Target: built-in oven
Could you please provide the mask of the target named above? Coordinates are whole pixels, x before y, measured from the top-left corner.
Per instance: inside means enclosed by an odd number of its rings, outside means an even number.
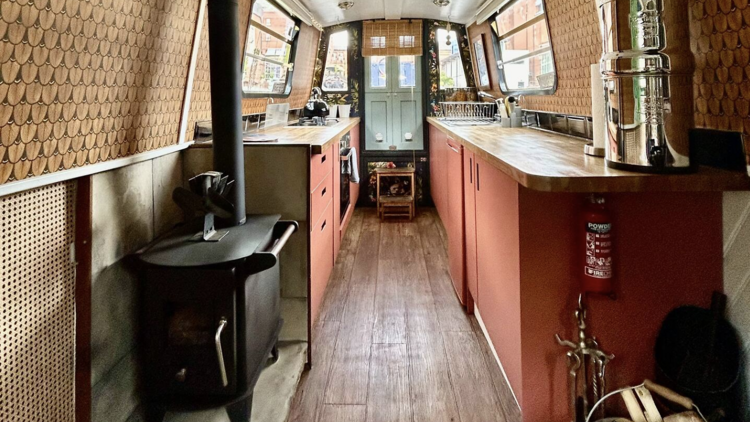
[[[352,165],[351,161],[352,157],[352,151],[350,146],[351,138],[350,134],[348,133],[343,136],[339,142],[340,160],[341,165],[340,168],[340,216],[341,222],[343,222],[351,202],[350,184],[352,169]]]

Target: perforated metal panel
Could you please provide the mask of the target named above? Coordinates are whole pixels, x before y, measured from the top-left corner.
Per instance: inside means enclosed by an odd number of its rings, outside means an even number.
[[[45,187],[0,199],[0,420],[4,422],[74,422],[75,326],[75,266],[71,261],[70,246],[74,241],[75,182],[68,182]]]

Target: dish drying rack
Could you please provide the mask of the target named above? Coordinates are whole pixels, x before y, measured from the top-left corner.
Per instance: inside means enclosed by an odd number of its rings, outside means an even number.
[[[496,104],[489,102],[439,102],[440,108],[438,112],[438,119],[452,125],[488,125],[494,122],[494,117],[496,113]]]

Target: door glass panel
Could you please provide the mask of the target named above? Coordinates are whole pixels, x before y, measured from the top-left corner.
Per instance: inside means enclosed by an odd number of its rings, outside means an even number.
[[[399,88],[411,88],[416,86],[416,60],[415,56],[399,56]]]
[[[387,83],[386,74],[387,70],[386,61],[387,58],[384,56],[371,56],[370,59],[370,87],[375,88],[385,88]]]

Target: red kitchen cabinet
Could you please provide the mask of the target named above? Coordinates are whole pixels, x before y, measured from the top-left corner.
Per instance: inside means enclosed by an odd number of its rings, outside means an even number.
[[[456,293],[462,305],[466,305],[466,289],[464,271],[464,194],[463,171],[463,145],[448,137],[445,143],[447,183],[446,189],[447,193],[446,212],[448,218],[443,220],[448,234],[448,252],[450,272]]]
[[[476,165],[474,153],[464,149],[463,159],[464,209],[464,228],[465,250],[465,282],[467,289],[467,310],[472,313],[474,304],[479,296],[478,287],[477,260],[476,203],[476,188],[475,179]]]
[[[475,299],[482,319],[514,391],[520,402],[522,393],[521,376],[521,330],[519,210],[519,186],[515,181],[480,158],[475,157],[476,211],[476,225],[478,288],[479,293]]]
[[[443,221],[447,220],[447,168],[446,170],[447,147],[446,143],[447,135],[437,129],[433,126],[430,126],[429,138],[430,150],[430,177],[431,195],[438,213]]]

